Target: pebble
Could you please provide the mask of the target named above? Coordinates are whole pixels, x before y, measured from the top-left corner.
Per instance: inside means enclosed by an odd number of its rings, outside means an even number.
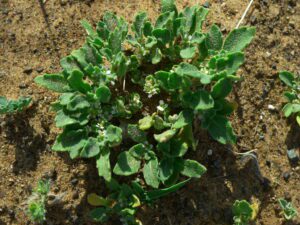
[[[270,104],[268,105],[268,109],[272,111],[276,110],[275,106],[274,106]]]
[[[289,180],[290,176],[290,172],[286,171],[288,172],[284,172],[283,175],[283,179],[287,182]]]
[[[210,7],[210,4],[207,0],[203,5],[203,7],[208,8]]]
[[[24,83],[21,83],[19,86],[20,89],[24,89],[28,88],[28,85]]]
[[[213,154],[213,150],[211,149],[209,149],[207,153],[208,156],[211,156]]]
[[[75,178],[71,180],[71,184],[75,186],[76,185],[78,184],[78,180],[79,179]]]
[[[24,68],[23,72],[29,75],[30,74],[31,74],[33,70],[32,67],[28,66]]]
[[[35,69],[37,70],[36,71],[39,73],[43,72],[44,68],[43,67],[39,67]]]
[[[299,152],[295,149],[289,149],[291,150],[287,150],[287,154],[288,158],[291,163],[296,164],[299,162]]]

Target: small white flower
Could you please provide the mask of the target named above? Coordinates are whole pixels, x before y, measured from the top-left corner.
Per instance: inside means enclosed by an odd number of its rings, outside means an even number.
[[[157,106],[157,110],[160,111],[164,111],[164,108],[160,106]]]
[[[159,100],[159,104],[162,105],[164,104],[164,101],[163,100]]]

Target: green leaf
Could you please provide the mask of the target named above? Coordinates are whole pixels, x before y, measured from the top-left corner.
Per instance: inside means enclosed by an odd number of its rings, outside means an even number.
[[[173,124],[172,128],[177,129],[179,129],[187,125],[192,123],[193,119],[194,116],[192,111],[190,110],[183,110],[179,115],[177,121]]]
[[[234,216],[239,218],[243,223],[249,222],[252,216],[253,210],[250,204],[245,200],[240,200],[242,201],[236,200],[234,204],[233,205],[232,209]]]
[[[295,83],[295,78],[293,74],[287,71],[283,71],[279,73],[279,77],[281,80],[282,81],[287,85],[290,87],[293,87]]]
[[[101,223],[108,221],[108,217],[109,219],[106,208],[102,207],[101,208],[97,208],[93,209],[90,213],[90,216],[94,221],[99,222],[103,222]]]
[[[168,130],[160,134],[154,134],[154,137],[156,141],[160,143],[162,142],[166,142],[172,138],[173,137],[174,137],[177,132],[177,130],[169,129],[171,130]]]
[[[149,191],[144,194],[150,199],[148,200],[152,201],[158,199],[167,195],[171,193],[175,192],[184,186],[190,179],[186,179],[188,180],[183,181],[172,186],[164,189]]]
[[[172,0],[161,0],[161,11],[164,12],[175,11],[175,12],[177,11],[176,6],[174,2],[176,1]]]
[[[170,142],[170,152],[169,157],[181,157],[185,155],[188,150],[188,144],[182,140],[180,139],[172,139]]]
[[[223,49],[231,52],[235,52],[242,51],[252,40],[255,35],[256,29],[253,27],[241,27],[230,32],[226,39],[225,40],[224,44]]]
[[[157,40],[160,44],[160,45],[164,46],[168,43],[169,43],[171,39],[171,35],[169,30],[165,29],[157,28],[152,31],[152,34]]]
[[[134,157],[127,151],[120,153],[120,156],[119,154],[118,159],[113,171],[116,175],[128,176],[136,173],[139,171],[141,163],[140,160],[139,160]]]
[[[202,30],[202,25],[205,20],[207,15],[208,15],[209,10],[203,7],[197,7],[197,9],[195,11],[195,31],[197,32],[201,32]]]
[[[78,70],[74,70],[68,78],[68,81],[70,85],[73,89],[85,94],[90,91],[91,91],[91,86],[87,83],[83,81],[84,74],[80,71]]]
[[[169,179],[172,175],[174,171],[174,162],[172,158],[165,158],[163,159],[162,159],[159,165],[159,177],[162,182],[163,182]]]
[[[154,49],[151,53],[151,58],[152,56],[151,60],[152,64],[157,64],[161,61],[162,57],[162,54],[159,48]]]
[[[85,130],[80,129],[78,130],[66,130],[61,134],[58,136],[52,148],[52,150],[57,151],[71,151],[78,152],[85,146],[87,139],[87,135]]]
[[[140,160],[143,159],[146,152],[146,148],[144,144],[140,143],[138,144],[137,144],[133,146],[129,149],[129,153],[132,154],[130,155]]]
[[[218,80],[212,88],[211,94],[214,99],[223,98],[225,98],[231,92],[232,88],[232,83],[229,79],[225,78]]]
[[[198,91],[193,93],[191,92],[186,93],[183,97],[184,102],[191,108],[195,110],[205,110],[210,109],[214,107],[214,101],[212,97],[207,91],[203,90],[198,90]]]
[[[197,49],[194,45],[193,47],[189,47],[184,49],[180,51],[180,54],[181,58],[186,59],[190,59],[194,57],[196,53],[196,49]]]
[[[206,43],[208,48],[217,51],[222,49],[223,43],[223,39],[222,34],[218,26],[217,25],[213,25],[210,30],[208,34],[207,41]]]
[[[46,74],[42,76],[37,76],[34,80],[37,84],[46,88],[53,91],[61,93],[66,92],[70,90],[67,80],[65,80],[64,76],[63,76],[59,74]]]
[[[235,73],[244,62],[245,58],[244,59],[244,54],[241,52],[237,52],[233,53],[227,54],[227,56],[223,58],[218,59],[216,63],[217,69],[219,71],[224,71],[224,69],[227,73],[227,75],[231,75]]]
[[[97,34],[94,30],[90,23],[86,20],[81,20],[80,22],[82,26],[86,31],[88,35],[94,38],[97,37]]]
[[[236,137],[233,131],[231,124],[226,117],[219,115],[215,115],[211,120],[208,127],[208,130],[210,134],[214,139],[223,144],[232,144],[236,143]]]
[[[73,97],[67,105],[67,110],[72,111],[82,110],[83,109],[88,108],[90,107],[90,103],[88,102],[84,96],[80,95],[75,95],[77,96]]]
[[[285,117],[289,117],[291,114],[295,113],[300,112],[300,104],[289,103],[287,104],[283,107],[283,110]]]
[[[98,157],[96,163],[98,170],[98,172],[99,176],[103,177],[107,182],[111,181],[111,171],[110,156],[110,152],[108,148],[104,147],[105,148],[102,148]]]
[[[184,160],[183,165],[183,169],[181,170],[181,174],[185,176],[199,178],[206,172],[206,168],[202,165],[196,161],[192,160]]]
[[[116,56],[113,62],[113,72],[115,72],[116,73],[118,77],[124,77],[127,71],[128,67],[127,63],[127,59],[123,52],[119,52]]]
[[[169,30],[170,32],[173,26],[173,22],[174,12],[166,12],[161,14],[160,14],[155,24],[155,28],[165,28]]]
[[[80,154],[81,157],[86,158],[91,158],[99,154],[100,150],[100,148],[96,138],[90,137],[87,141],[83,149]]]
[[[146,184],[154,188],[158,188],[160,182],[158,176],[158,161],[156,157],[152,159],[151,159],[145,163],[143,170],[143,173]]]
[[[108,43],[109,47],[112,52],[113,55],[117,55],[121,50],[122,44],[122,38],[120,32],[118,28],[117,28],[112,32],[111,32],[109,36]]]
[[[61,67],[65,70],[63,71],[68,74],[68,75],[72,73],[73,70],[81,70],[81,69],[74,57],[73,58],[70,54],[69,56],[67,56],[61,59],[60,62]]]
[[[139,123],[139,129],[143,130],[141,131],[147,130],[151,128],[153,124],[153,120],[152,116],[149,115],[139,120],[138,125]]]
[[[141,38],[143,34],[143,28],[145,23],[147,19],[147,14],[144,12],[140,12],[142,13],[137,14],[135,17],[132,28],[133,28],[134,32],[135,32],[137,37]]]
[[[128,127],[128,134],[130,138],[134,141],[138,143],[143,143],[147,140],[146,133],[143,131],[139,129],[138,125],[134,124],[129,124]]]
[[[105,85],[100,85],[98,89],[97,87],[96,94],[96,95],[99,101],[103,103],[108,103],[110,101],[111,95],[110,89]]]
[[[197,67],[188,63],[184,63],[184,62],[180,64],[175,68],[175,73],[176,73],[181,76],[188,76],[193,78],[197,78],[200,79],[201,83],[204,84],[208,84],[212,81],[211,80],[212,77],[203,73],[199,71]]]
[[[113,147],[117,146],[121,143],[122,139],[122,129],[118,127],[113,125],[109,125],[106,130],[105,140],[108,142],[110,147]]]
[[[55,122],[57,127],[62,128],[68,125],[75,124],[79,122],[75,119],[66,114],[65,113],[63,110],[59,110],[57,113],[57,114],[55,118]]]
[[[146,40],[145,46],[147,49],[151,49],[153,47],[157,44],[157,39],[156,38],[152,36],[148,36]]]

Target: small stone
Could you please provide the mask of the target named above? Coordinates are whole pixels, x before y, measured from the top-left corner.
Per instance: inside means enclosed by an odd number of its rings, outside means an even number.
[[[43,67],[39,67],[35,69],[37,70],[36,71],[39,73],[43,72],[44,68]]]
[[[10,209],[9,208],[8,213],[11,218],[14,218],[15,217],[15,213],[14,210]]]
[[[210,4],[207,0],[203,5],[203,7],[208,8],[210,7]]]
[[[213,154],[213,150],[211,149],[209,149],[207,153],[208,156],[211,156]]]
[[[28,66],[24,68],[26,69],[23,70],[24,73],[28,74],[28,75],[32,73],[33,70],[32,67]]]
[[[291,150],[287,150],[287,154],[289,161],[293,164],[297,164],[299,161],[299,152],[295,149],[289,149]]]
[[[20,89],[24,89],[28,88],[28,85],[24,83],[21,83],[19,86]]]
[[[289,180],[290,176],[290,172],[286,171],[288,172],[284,172],[283,174],[283,177],[286,182]]]
[[[272,111],[276,110],[275,106],[274,106],[270,104],[269,103],[268,108],[271,112]]]
[[[71,184],[74,185],[74,186],[78,184],[78,179],[75,178],[71,180]]]

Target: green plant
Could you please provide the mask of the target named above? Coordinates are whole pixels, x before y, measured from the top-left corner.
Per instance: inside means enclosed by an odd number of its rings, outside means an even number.
[[[141,172],[143,176],[143,188],[151,187],[156,189],[163,185],[171,188],[179,181],[181,176],[199,179],[207,169],[198,162],[185,157],[188,150],[196,150],[197,142],[194,138],[194,125],[201,121],[201,127],[207,130],[213,138],[223,144],[231,144],[237,141],[228,117],[234,111],[234,105],[227,98],[235,82],[241,79],[235,74],[244,61],[244,55],[242,51],[251,41],[255,33],[255,29],[245,27],[233,30],[225,39],[217,25],[213,25],[206,34],[202,29],[202,25],[208,12],[205,8],[197,6],[185,8],[182,12],[178,12],[173,0],[162,0],[162,13],[153,25],[144,13],[137,14],[130,30],[125,20],[107,11],[95,29],[86,21],[81,22],[88,34],[86,42],[83,46],[61,60],[62,72],[55,74],[47,74],[35,78],[35,83],[61,94],[58,101],[51,106],[57,114],[55,120],[56,126],[63,129],[52,148],[55,151],[69,152],[71,158],[91,158],[95,157],[99,175],[104,178],[108,185],[122,176],[136,175]],[[120,209],[126,206],[120,203]]]
[[[300,91],[300,80],[299,76],[297,76],[291,73],[286,71],[283,71],[279,73],[279,75],[280,79],[291,89],[283,94],[287,98],[288,102],[284,107],[283,110],[285,116],[288,117],[292,115],[296,115],[296,120],[299,125],[300,125],[300,97],[299,99]]]
[[[251,222],[250,221],[255,219],[257,212],[257,208],[258,208],[256,204],[251,204],[245,200],[236,200],[234,204],[233,205],[232,210],[234,215],[233,219],[234,221],[234,225],[247,225]]]
[[[282,210],[282,214],[283,214],[286,220],[291,220],[298,215],[298,213],[296,209],[296,208],[293,207],[292,203],[287,201],[284,199],[278,199],[278,201]]]
[[[46,220],[45,214],[46,216],[46,210],[45,206],[47,199],[48,194],[50,190],[50,181],[48,180],[39,180],[37,186],[29,200],[28,207],[28,214],[30,218],[32,221],[40,223]]]
[[[26,107],[28,107],[31,102],[31,98],[29,97],[20,97],[19,99],[15,100],[9,100],[5,97],[4,96],[0,96],[0,114],[11,114],[17,112],[23,111]]]

